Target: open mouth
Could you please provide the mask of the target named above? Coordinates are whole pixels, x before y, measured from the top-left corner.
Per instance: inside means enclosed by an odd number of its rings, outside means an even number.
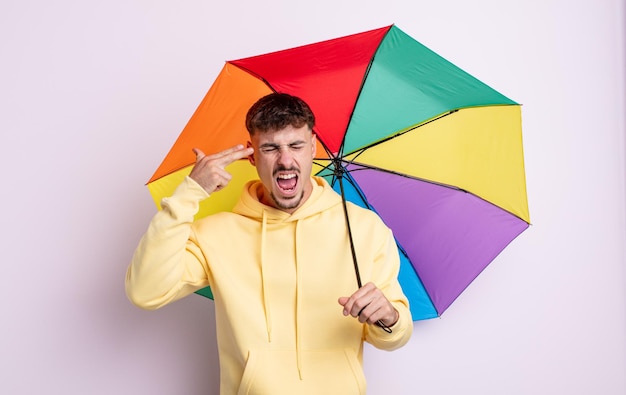
[[[298,175],[295,173],[287,173],[285,174],[278,174],[276,179],[276,183],[279,188],[283,193],[288,194],[294,192],[298,182]]]

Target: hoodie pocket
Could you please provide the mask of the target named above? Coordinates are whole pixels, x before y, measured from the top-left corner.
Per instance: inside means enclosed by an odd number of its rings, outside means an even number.
[[[298,369],[297,354],[295,350],[250,350],[237,395],[294,395],[318,395],[322,392],[326,395],[363,395],[366,391],[366,383],[361,364],[354,350],[348,349],[338,350],[301,350],[301,362]]]

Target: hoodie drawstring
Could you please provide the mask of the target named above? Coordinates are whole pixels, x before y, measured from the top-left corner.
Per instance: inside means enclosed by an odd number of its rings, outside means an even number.
[[[299,325],[301,321],[301,305],[302,301],[301,292],[301,271],[298,265],[300,261],[298,258],[298,245],[299,245],[298,241],[299,237],[300,221],[298,220],[295,227],[295,254],[296,276],[296,320],[295,324],[296,328],[296,351],[297,367],[299,375],[300,380],[304,379],[302,373],[301,348],[301,335]]]
[[[302,357],[300,349],[301,347],[302,337],[299,324],[302,312],[302,286],[301,271],[298,265],[299,260],[298,257],[299,234],[300,228],[300,220],[296,221],[294,240],[295,239],[296,290],[296,363],[300,380],[302,380]],[[269,300],[267,293],[268,291],[263,269],[266,263],[267,225],[267,212],[263,210],[261,225],[261,286],[263,289],[263,308],[265,311],[265,324],[267,331],[267,341],[272,343],[272,317]]]
[[[267,295],[267,287],[264,275],[263,267],[265,262],[266,244],[267,215],[267,213],[263,209],[262,218],[261,247],[261,253],[260,272],[262,285],[263,301],[266,325],[266,328],[268,336],[268,342],[271,342],[271,313]]]
[[[298,220],[295,225],[295,254],[296,276],[296,316],[295,323],[296,359],[297,367],[300,380],[303,380],[302,369],[301,342],[301,333],[299,325],[301,318],[302,291],[301,288],[301,271],[298,266],[299,261],[298,256],[299,252],[297,246],[299,245],[298,241],[299,237],[300,221]],[[266,327],[268,338],[268,342],[271,342],[271,312],[270,305],[268,301],[266,280],[264,274],[264,265],[266,261],[266,253],[267,213],[263,209],[262,219],[261,240],[261,256],[260,271],[262,287],[264,314],[265,312]]]

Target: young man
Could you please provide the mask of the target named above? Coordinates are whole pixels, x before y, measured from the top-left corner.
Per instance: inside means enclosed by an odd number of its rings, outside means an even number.
[[[392,234],[375,213],[348,203],[348,209],[361,277],[366,284],[358,291],[341,198],[322,178],[311,177],[312,161],[316,152],[316,138],[313,132],[314,116],[307,104],[292,95],[274,93],[262,98],[250,108],[245,122],[251,137],[247,147],[239,146],[209,156],[196,149],[197,161],[190,174],[171,197],[162,201],[163,210],[156,214],[137,249],[127,273],[126,290],[131,301],[142,308],[155,309],[210,285],[215,298],[217,334],[221,374],[220,394],[365,394],[366,386],[362,365],[363,340],[385,350],[397,349],[408,341],[412,332],[412,321],[407,302],[398,282],[399,258]],[[232,176],[224,169],[229,163],[246,158],[256,167],[260,180],[247,183],[233,212],[216,214],[194,222],[199,202],[227,186]],[[389,327],[392,333],[377,325],[378,321]]]

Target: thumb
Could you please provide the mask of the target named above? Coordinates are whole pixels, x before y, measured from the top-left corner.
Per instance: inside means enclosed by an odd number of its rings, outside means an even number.
[[[341,297],[338,299],[338,303],[343,306],[345,306],[345,305],[349,299],[349,297]]]
[[[193,148],[192,150],[196,156],[196,161],[198,161],[202,159],[202,158],[206,156],[203,151],[202,151],[198,148]]]

